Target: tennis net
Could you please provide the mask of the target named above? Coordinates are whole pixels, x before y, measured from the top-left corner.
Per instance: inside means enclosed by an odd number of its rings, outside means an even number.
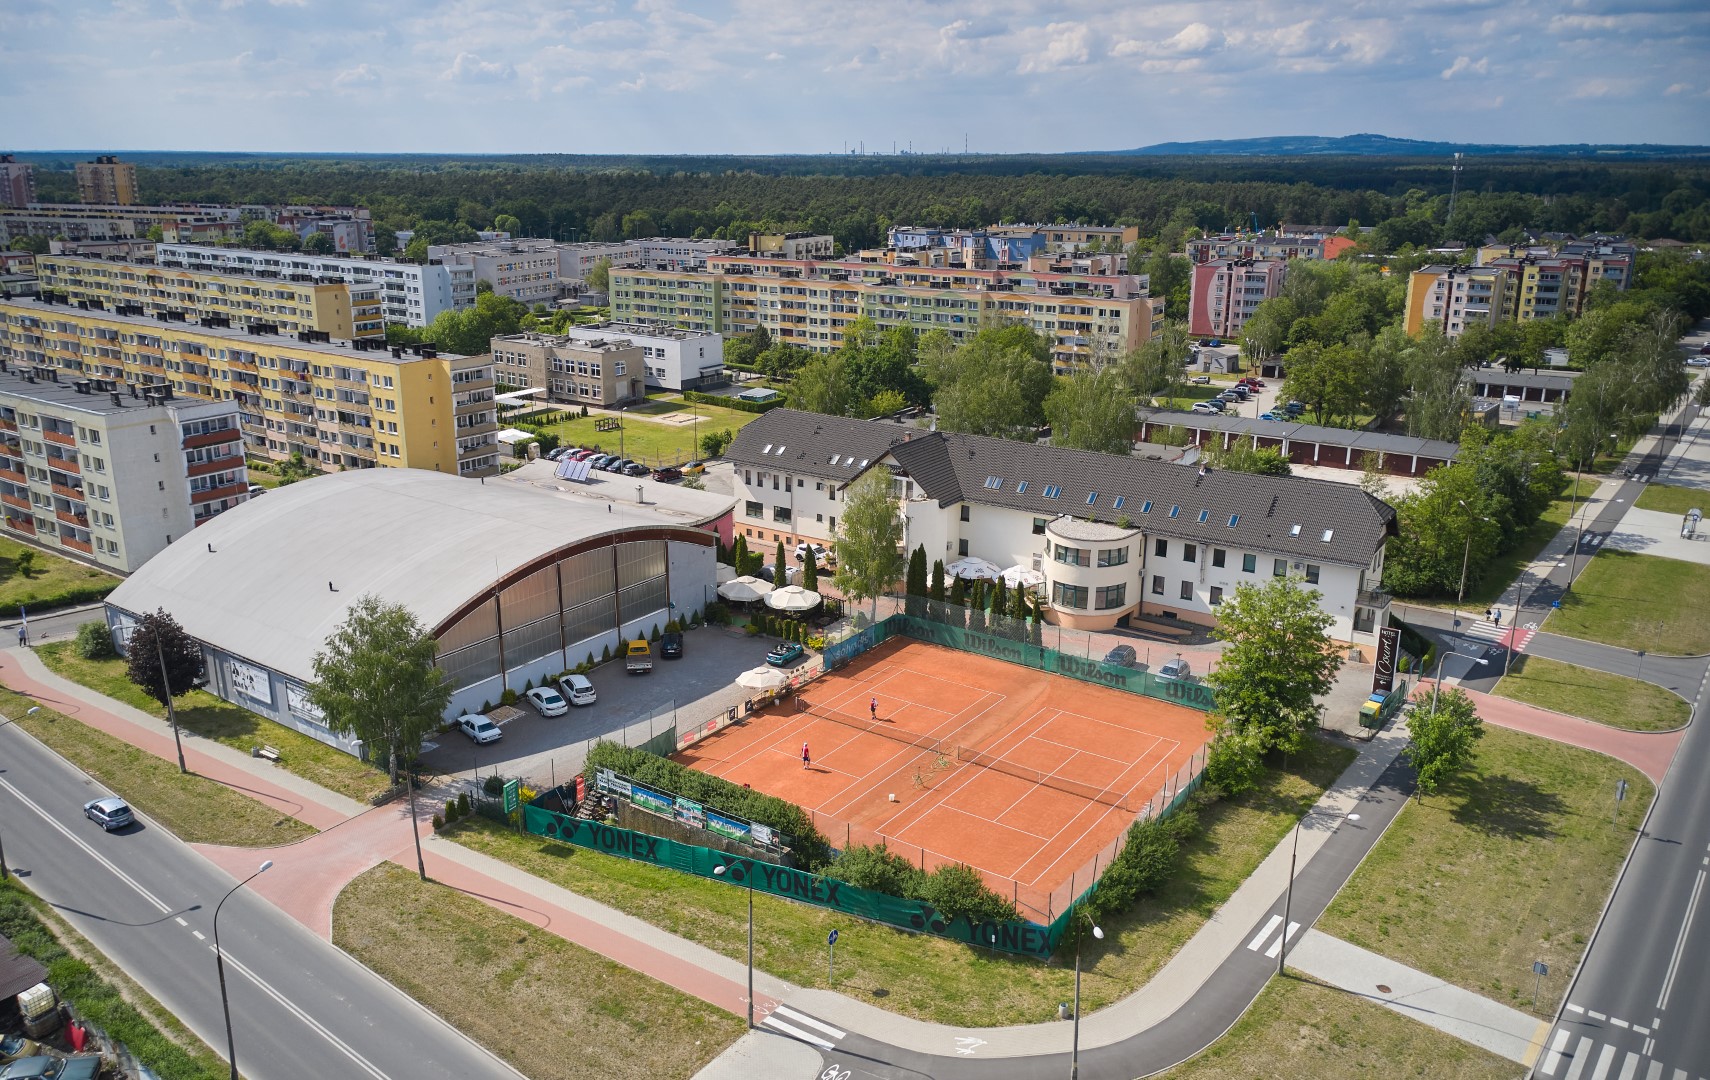
[[[847,728],[872,734],[957,762],[991,770],[1097,803],[1123,809],[1129,809],[1127,793],[1109,788],[1103,788],[1047,773],[1014,762],[1000,756],[879,721],[867,720],[853,715],[804,702],[802,707],[814,718],[829,720]]]

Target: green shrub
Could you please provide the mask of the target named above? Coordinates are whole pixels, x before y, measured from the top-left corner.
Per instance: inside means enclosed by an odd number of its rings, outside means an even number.
[[[1175,812],[1166,817],[1143,820],[1131,826],[1122,849],[1100,877],[1096,888],[1086,903],[1094,915],[1110,915],[1129,909],[1142,895],[1154,892],[1169,880],[1176,869],[1182,847],[1197,834],[1199,827],[1197,805],[1214,800],[1217,795],[1203,788]]]
[[[460,792],[457,798],[456,803],[457,816],[462,817],[467,816],[471,811],[471,807],[468,792]]]
[[[583,772],[591,788],[599,768],[609,768],[655,790],[694,800],[719,811],[765,824],[791,837],[797,863],[802,869],[819,873],[830,861],[830,845],[815,828],[808,813],[795,804],[695,770],[641,750],[602,740],[589,751]]]
[[[681,633],[683,628],[677,619],[670,619],[664,627],[666,633]]]
[[[105,621],[93,621],[82,624],[78,627],[73,650],[83,659],[94,660],[107,659],[116,656],[110,631]]]
[[[883,842],[877,845],[851,845],[840,852],[827,868],[826,874],[855,886],[906,898],[916,894],[925,875],[911,860],[891,852]]]
[[[945,864],[922,876],[916,894],[911,897],[933,905],[942,914],[951,918],[963,916],[974,922],[1014,920],[1019,917],[1014,903],[991,889],[980,872],[964,864]]]
[[[611,658],[610,644],[603,645],[601,660],[602,663],[609,662]]]
[[[15,571],[18,576],[27,580],[32,576],[37,556],[35,551],[26,549],[20,552],[13,561]]]
[[[534,683],[531,676],[525,682],[524,692],[534,689]]]
[[[514,706],[519,697],[518,693],[513,689],[507,687],[501,696],[500,703],[503,706]]]
[[[445,804],[443,815],[444,821],[455,821],[458,816],[458,808],[456,799],[448,799]]]
[[[440,814],[436,813],[432,819],[432,827],[435,832],[439,832],[445,827],[446,821]]]
[[[656,644],[660,639],[661,635],[661,631],[658,624],[653,624],[651,631],[649,641]]]
[[[486,795],[496,797],[502,795],[505,781],[495,773],[489,775],[483,779],[483,791]]]
[[[480,712],[483,714],[490,713],[494,707],[490,701],[483,701]]]

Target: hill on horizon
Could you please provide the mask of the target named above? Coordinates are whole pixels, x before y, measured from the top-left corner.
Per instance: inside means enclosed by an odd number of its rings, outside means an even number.
[[[1638,144],[1561,144],[1539,145],[1460,143],[1405,139],[1370,133],[1341,136],[1292,135],[1240,139],[1167,142],[1126,150],[1094,151],[1103,154],[1137,156],[1226,156],[1251,157],[1326,156],[1380,156],[1425,157],[1447,156],[1457,152],[1472,156],[1512,156],[1596,158],[1606,160],[1630,160],[1710,157],[1710,146]]]

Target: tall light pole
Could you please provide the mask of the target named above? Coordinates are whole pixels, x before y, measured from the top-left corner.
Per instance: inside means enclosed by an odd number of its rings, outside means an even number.
[[[1440,695],[1443,665],[1448,655],[1459,655],[1471,660],[1481,666],[1486,666],[1488,662],[1483,658],[1470,654],[1451,651],[1440,653],[1438,662],[1432,701],[1432,712],[1435,713]]]
[[[410,817],[411,830],[418,864],[418,874],[421,881],[425,883],[428,879],[425,872],[425,866],[420,841],[416,797],[415,757],[413,756],[406,762],[405,781],[409,795]]]
[[[1071,1067],[1070,1080],[1078,1080],[1078,1059],[1079,1029],[1081,1014],[1081,973],[1080,950],[1083,927],[1088,921],[1083,915],[1078,909],[1075,916],[1076,928],[1075,973]],[[1095,939],[1101,940],[1105,937],[1102,929],[1095,924],[1091,924],[1091,929]]]
[[[751,1029],[754,1025],[754,937],[753,890],[750,878],[745,874],[744,881],[747,892],[748,921],[747,932],[747,1023]],[[729,868],[725,865],[714,867],[714,875],[721,877],[725,877]],[[750,874],[753,866],[750,861]]]
[[[1279,945],[1277,973],[1281,975],[1284,970],[1289,932],[1289,921],[1292,898],[1292,883],[1295,877],[1299,835],[1301,821],[1297,820],[1293,833],[1290,869],[1285,889],[1285,902],[1282,927],[1282,936]]]
[[[161,639],[161,628],[158,622],[153,629],[154,641],[162,680],[163,696],[170,724],[173,732],[179,767],[181,774],[187,773],[187,769],[181,743],[179,728],[177,724],[173,702],[173,692],[164,658],[163,645]]]
[[[1472,538],[1472,527],[1469,521],[1466,531],[1466,537],[1456,607],[1454,615],[1455,627],[1458,631],[1460,616],[1460,607],[1464,600],[1464,594],[1467,580],[1470,554],[1470,542]],[[1484,515],[1475,515],[1469,506],[1462,500],[1457,499],[1457,504],[1478,520],[1489,522],[1492,520]]]
[[[228,1043],[228,1059],[230,1071],[230,1080],[239,1080],[238,1067],[235,1054],[235,1040],[229,1008],[223,964],[223,954],[219,943],[218,926],[218,917],[225,901],[246,884],[272,867],[272,859],[263,862],[255,872],[232,887],[216,906],[213,923],[214,944],[220,992]]]

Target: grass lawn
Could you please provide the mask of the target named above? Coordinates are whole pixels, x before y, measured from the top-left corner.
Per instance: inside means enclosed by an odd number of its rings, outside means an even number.
[[[0,689],[0,711],[49,747],[186,842],[242,846],[270,846],[290,843],[315,832],[311,827],[212,780],[193,774],[180,774],[176,762],[166,761],[44,706],[33,717],[24,714],[36,702],[9,690]]]
[[[179,725],[183,729],[247,753],[251,747],[264,743],[282,751],[279,766],[301,777],[356,800],[365,801],[388,788],[385,773],[344,752],[199,689],[178,699],[175,705]],[[72,640],[41,645],[35,650],[46,666],[62,676],[164,720],[165,709],[127,678],[124,660],[116,659],[90,661],[77,656]]]
[[[65,921],[53,907],[32,894],[18,878],[0,884],[0,931],[22,952],[48,967],[52,984],[61,998],[70,1002],[78,1014],[126,1046],[136,1058],[162,1076],[182,1080],[217,1080],[228,1075],[227,1064],[175,1017]]]
[[[1634,505],[1639,509],[1684,515],[1688,510],[1696,508],[1702,510],[1710,509],[1710,493],[1702,489],[1652,483],[1646,485]]]
[[[1520,1074],[1519,1065],[1384,1007],[1312,980],[1293,975],[1272,980],[1230,1032],[1199,1056],[1157,1075],[1175,1080],[1234,1077],[1296,1078],[1369,1076],[1386,1078],[1427,1076],[1439,1080],[1508,1080]]]
[[[624,411],[621,448],[626,456],[648,465],[681,464],[701,457],[702,453],[695,443],[696,424],[663,424],[636,417],[632,413],[664,415],[669,413],[699,415],[698,432],[702,436],[729,428],[733,433],[762,414],[702,404],[691,404],[678,399],[654,398],[646,405]],[[596,431],[596,420],[613,418],[611,414],[596,414],[584,418],[578,418],[549,426],[546,430],[556,433],[564,443],[586,447],[598,447],[607,452],[617,452],[620,445],[620,431]]]
[[[826,987],[825,940],[830,929],[839,929],[836,990],[890,1010],[932,1021],[970,1027],[1039,1022],[1055,1018],[1057,1004],[1073,998],[1073,968],[995,954],[934,937],[920,936],[763,894],[755,894],[756,966],[801,986]],[[1225,901],[1355,756],[1351,749],[1316,742],[1306,760],[1290,759],[1290,773],[1267,772],[1263,787],[1247,797],[1202,808],[1200,834],[1186,850],[1180,871],[1163,890],[1103,925],[1104,942],[1088,939],[1083,950],[1083,1009],[1106,1006],[1144,984]],[[746,897],[741,888],[506,830],[475,816],[447,831],[449,838],[738,960],[746,956]]]
[[[1407,805],[1319,922],[1317,928],[1523,1011],[1530,1009],[1534,961],[1543,960],[1551,967],[1538,998],[1537,1016],[1551,1016],[1570,979],[1653,794],[1653,785],[1634,768],[1598,754],[1505,729],[1486,727],[1472,767],[1433,796]],[[1617,779],[1630,784],[1617,827],[1612,818]]]
[[[476,898],[435,883],[421,883],[412,871],[384,862],[352,881],[335,901],[333,942],[533,1080],[596,1076],[622,1079],[692,1076],[745,1032],[745,1021],[491,907]]]
[[[1710,608],[1710,567],[1655,556],[1603,550],[1594,557],[1542,627],[1547,632],[1593,640],[1623,648],[1674,655],[1699,655],[1710,651],[1710,619],[1703,614]]]
[[[1459,606],[1464,610],[1479,611],[1500,603],[1510,607],[1514,602],[1513,583],[1568,522],[1570,511],[1581,514],[1586,506],[1585,495],[1596,490],[1596,482],[1582,479],[1578,499],[1566,492],[1554,500],[1520,539],[1515,548],[1491,561],[1478,585],[1470,585],[1464,602]],[[1455,598],[1451,596],[1445,599],[1408,599],[1405,604],[1449,610],[1455,608]]]
[[[1516,657],[1507,674],[1498,684],[1494,693],[1555,711],[1613,726],[1638,731],[1666,731],[1686,725],[1690,715],[1690,705],[1678,695],[1649,682],[1585,668],[1544,658],[1522,654]]]
[[[103,571],[0,536],[0,610],[14,616],[20,605],[34,611],[97,600],[119,584],[118,578]],[[18,556],[27,551],[34,554],[34,567],[28,579],[18,573],[16,561]]]
[[[256,463],[250,462],[248,470],[249,483],[270,489],[280,486],[282,479],[278,474],[258,468]]]

